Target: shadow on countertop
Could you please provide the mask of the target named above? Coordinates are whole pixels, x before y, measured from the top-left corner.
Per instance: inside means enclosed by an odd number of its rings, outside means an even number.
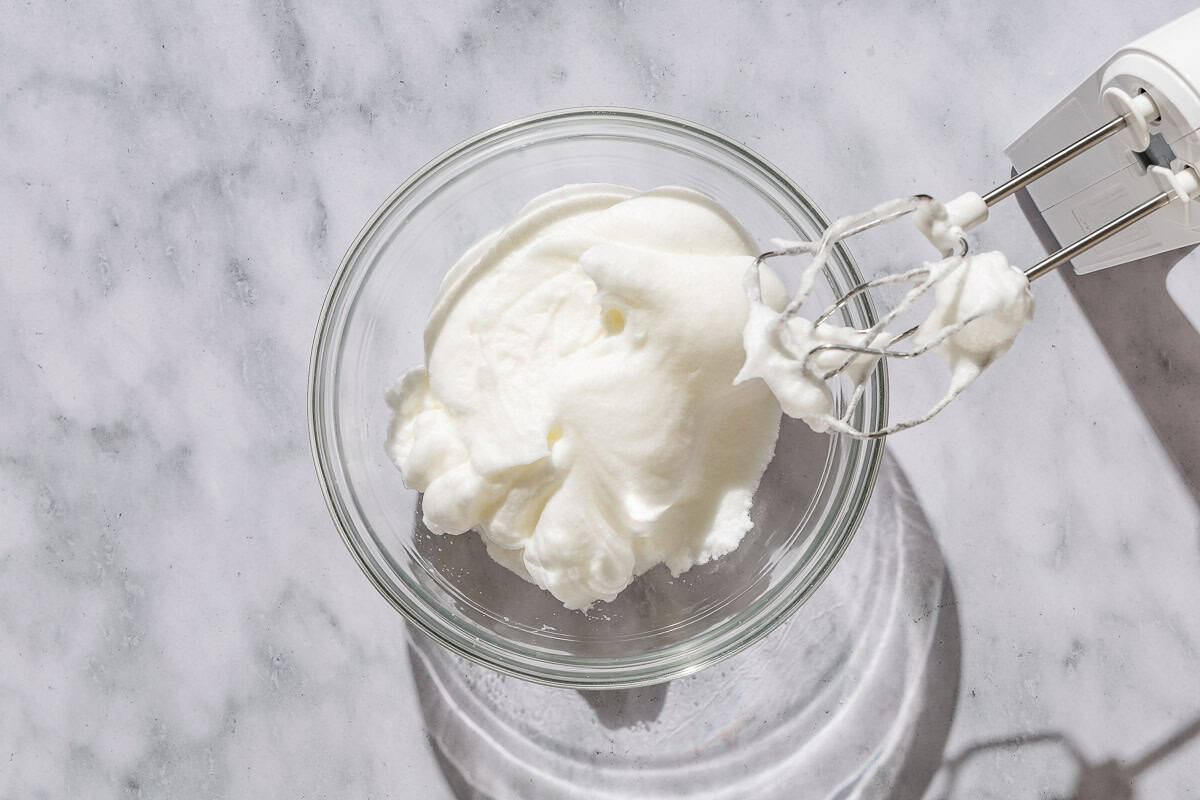
[[[411,630],[409,654],[430,746],[456,800],[500,800],[556,797],[554,779],[561,776],[547,762],[544,785],[523,784],[517,794],[513,788],[482,788],[473,777],[504,770],[502,765],[487,766],[497,759],[496,737],[520,737],[522,741],[509,741],[499,749],[509,758],[528,760],[539,746],[524,736],[537,737],[536,726],[526,726],[523,733],[511,726],[497,726],[488,694],[499,691],[522,708],[521,715],[540,713],[538,698],[546,699],[544,687],[522,692],[523,682],[490,677],[485,670],[451,658],[417,630]],[[906,660],[919,665],[919,678],[904,688],[908,701],[884,748],[856,753],[861,774],[875,776],[869,796],[894,800],[916,800],[924,796],[943,763],[945,746],[957,706],[961,667],[961,632],[954,587],[938,553],[935,563],[937,572],[920,579],[939,588],[929,600],[928,613],[937,615],[931,636],[927,627],[921,652],[909,651]],[[583,699],[572,713],[593,716],[590,724],[610,731],[613,741],[644,742],[648,727],[676,718],[670,714],[660,719],[678,681],[659,685],[625,690],[586,691],[550,690]],[[913,540],[922,542],[914,552],[938,552],[929,522],[898,465],[888,457],[881,477],[883,501]],[[764,658],[785,658],[803,653],[772,647],[770,637],[746,652]],[[844,713],[851,698],[832,696],[812,700],[837,717]],[[796,786],[777,781],[756,797],[795,797]],[[719,666],[702,673],[711,678],[712,690],[719,694],[721,685],[739,679],[738,674],[718,676]],[[808,747],[805,741],[793,741],[794,752]],[[740,746],[758,747],[753,735]],[[624,796],[614,786],[608,797]],[[766,675],[793,675],[787,669]],[[737,754],[719,750],[722,758]],[[724,735],[718,728],[711,733],[716,737]],[[662,731],[670,736],[671,722]],[[832,727],[819,732],[828,736]]]
[[[1200,334],[1168,293],[1166,282],[1170,270],[1197,248],[1179,249],[1080,276],[1067,264],[1058,271],[1161,443],[1176,466],[1195,503],[1200,507]],[[1025,189],[1017,193],[1019,206],[1047,252],[1054,252],[1060,245]]]
[[[912,745],[890,792],[884,800],[918,800],[923,797],[940,767],[957,707],[961,678],[961,627],[954,587],[948,572],[944,575],[944,587],[941,613],[934,635],[929,664],[921,690],[923,709],[914,726]]]
[[[1063,800],[1131,800],[1134,796],[1138,777],[1200,736],[1200,718],[1197,718],[1137,758],[1126,760],[1112,758],[1096,763],[1089,762],[1071,737],[1061,732],[1042,732],[985,740],[969,746],[945,761],[939,787],[930,800],[952,800],[956,798],[975,796],[970,789],[963,789],[960,785],[974,764],[982,763],[989,754],[1006,753],[1023,762],[1036,749],[1048,748],[1050,756],[1074,774],[1068,782],[1073,785],[1062,794],[1052,795]]]

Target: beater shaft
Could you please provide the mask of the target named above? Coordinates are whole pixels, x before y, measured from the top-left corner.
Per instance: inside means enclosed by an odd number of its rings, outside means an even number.
[[[990,207],[1061,166],[1072,159],[1128,127],[1128,119],[1124,116],[1118,116],[1028,169],[1014,176],[982,197],[985,206]],[[1122,231],[1172,202],[1172,196],[1167,192],[1163,192],[1047,257],[1025,271],[1027,278],[1031,281],[1047,273],[1085,251]]]
[[[1045,159],[1029,169],[1014,176],[982,197],[984,202],[989,207],[1015,193],[1030,183],[1045,175],[1077,156],[1126,128],[1128,123],[1125,117],[1119,116],[1109,122],[1084,136],[1070,145]]]
[[[1083,237],[1074,243],[1059,250],[1025,271],[1026,277],[1031,281],[1049,272],[1078,255],[1130,226],[1173,201],[1172,194],[1163,192]]]

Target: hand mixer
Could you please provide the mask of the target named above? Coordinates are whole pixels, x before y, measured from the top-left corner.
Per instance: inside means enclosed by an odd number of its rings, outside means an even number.
[[[877,438],[925,422],[945,407],[991,362],[989,358],[952,380],[949,392],[923,416],[867,433],[849,424],[864,391],[863,380],[880,358],[911,358],[945,346],[974,322],[986,325],[1006,310],[993,306],[978,307],[931,325],[931,318],[895,336],[885,328],[924,293],[971,268],[966,233],[986,221],[990,207],[1026,188],[1058,240],[1073,242],[1022,272],[1031,282],[1070,260],[1081,274],[1200,242],[1200,215],[1192,216],[1192,202],[1200,198],[1200,13],[1199,9],[1125,46],[1006,150],[1019,172],[984,195],[969,191],[942,205],[927,194],[902,198],[832,223],[817,241],[777,242],[778,247],[760,255],[747,275],[746,291],[752,303],[762,303],[761,265],[770,258],[804,253],[811,255],[795,297],[778,315],[778,327],[795,320],[834,246],[846,238],[909,214],[943,256],[943,261],[858,284],[802,327],[805,344],[788,348],[799,375],[828,393],[825,382],[846,373],[856,388],[838,417],[822,411],[814,427],[839,431],[858,438]],[[904,298],[867,331],[831,327],[826,321],[853,297],[877,286],[912,283]],[[1076,137],[1073,143],[1044,158],[1049,143]],[[997,340],[993,357],[1005,351],[1022,323],[1017,323],[1007,341]],[[916,333],[918,347],[898,351],[892,346]],[[1178,214],[1158,213],[1170,205]]]

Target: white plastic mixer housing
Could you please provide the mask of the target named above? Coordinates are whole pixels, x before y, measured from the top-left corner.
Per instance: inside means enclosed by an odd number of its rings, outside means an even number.
[[[1059,242],[1073,242],[1160,192],[1170,190],[1170,176],[1189,167],[1200,173],[1200,8],[1125,46],[1005,151],[1020,172],[1061,147],[1123,114],[1131,123],[1126,130],[1081,154],[1028,187],[1029,193]],[[1194,201],[1157,212],[1071,259],[1078,273],[1085,273],[1200,242],[1200,205]],[[1136,114],[1139,94],[1147,93],[1158,117],[1142,121]]]

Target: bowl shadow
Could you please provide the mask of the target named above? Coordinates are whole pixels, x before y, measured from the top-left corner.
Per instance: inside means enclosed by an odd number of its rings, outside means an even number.
[[[859,576],[831,588],[822,605],[823,586],[796,618],[748,650],[698,674],[660,685],[624,690],[584,691],[550,688],[500,676],[448,653],[414,628],[408,650],[429,741],[449,787],[458,800],[499,800],[563,796],[554,779],[594,765],[597,776],[614,766],[644,773],[646,782],[638,797],[668,797],[664,775],[681,769],[702,783],[683,787],[679,796],[749,796],[723,784],[726,759],[748,768],[757,763],[783,767],[771,782],[755,785],[754,797],[795,797],[794,776],[808,774],[814,758],[825,758],[828,771],[842,770],[865,795],[898,800],[923,797],[939,769],[957,704],[961,665],[961,631],[954,588],[930,526],[898,464],[886,458],[872,519],[903,528],[897,557],[870,548],[874,531],[860,531],[863,547],[852,545],[845,559],[862,558]],[[826,659],[822,675],[813,654],[830,641],[828,620],[846,612],[841,607],[861,588],[894,572],[907,575],[902,601],[864,597],[863,632],[851,631],[847,652]],[[699,739],[697,746],[678,762],[661,761],[638,750],[661,734],[681,736],[680,723],[702,725],[729,715],[728,729]],[[784,716],[821,719],[814,727],[789,729],[786,718],[774,719],[760,707],[747,718],[735,694],[753,679],[758,693],[790,696]],[[542,741],[541,729],[577,729],[580,740],[607,742],[606,749],[564,760],[561,747]],[[889,716],[877,740],[856,741],[853,716]],[[505,764],[529,760],[546,750],[518,784],[497,779]],[[839,674],[872,663],[859,677],[866,686],[848,685],[835,691]],[[828,760],[828,738],[845,736],[837,759]],[[679,706],[700,698],[712,708],[680,712]],[[611,785],[598,794],[577,796],[619,797],[619,787]],[[906,677],[881,688],[889,671]],[[841,730],[835,718],[856,708]],[[773,755],[782,737],[786,737],[786,751]],[[540,724],[529,723],[540,714],[554,715]],[[728,780],[744,783],[745,778],[730,770]],[[798,697],[791,683],[808,687]],[[831,791],[820,796],[845,796]]]

